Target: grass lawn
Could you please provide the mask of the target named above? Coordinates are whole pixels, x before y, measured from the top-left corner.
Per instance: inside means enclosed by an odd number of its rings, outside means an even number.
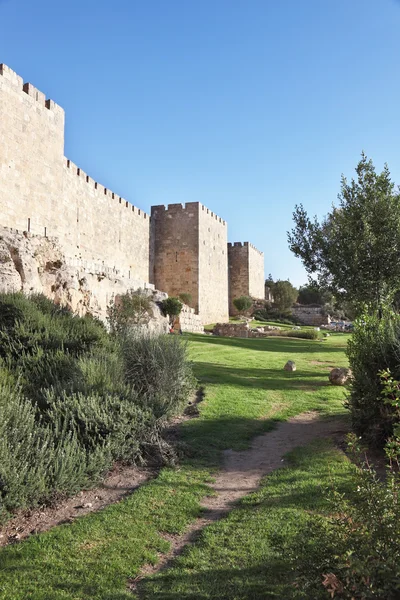
[[[276,422],[307,410],[319,410],[323,416],[343,413],[344,389],[328,385],[329,366],[342,366],[346,364],[344,352],[347,336],[337,334],[324,341],[299,340],[286,338],[251,339],[215,338],[197,335],[187,336],[196,374],[206,391],[199,418],[188,421],[182,426],[182,437],[188,449],[188,456],[179,468],[163,468],[159,476],[122,502],[14,545],[0,550],[0,599],[5,600],[81,600],[85,599],[121,600],[133,597],[127,586],[128,579],[137,576],[143,563],[156,563],[158,552],[168,550],[168,544],[159,533],[181,533],[200,512],[199,502],[208,490],[207,484],[219,463],[222,450],[228,448],[241,449],[246,447],[253,436],[273,427]],[[256,529],[262,525],[254,518],[257,494],[242,502],[242,507],[206,532],[200,546],[194,546],[193,552],[202,552],[197,581],[202,581],[209,562],[216,553],[206,546],[213,536],[218,549],[214,567],[220,574],[225,568],[227,581],[233,571],[243,567],[249,582],[252,578],[252,570],[261,568],[260,560],[265,561],[270,551],[267,541],[263,546],[265,553],[251,554],[245,563],[239,548],[234,549],[234,540],[247,539],[250,544],[256,539],[246,528],[241,519],[247,520],[243,507],[249,502],[249,519]],[[221,583],[221,595],[217,596],[203,587],[200,592],[190,596],[188,577],[177,595],[167,595],[168,581],[161,576],[149,589],[149,598],[212,598],[262,598],[247,587],[236,590],[243,595],[232,595],[232,589]],[[321,460],[313,449],[308,456],[311,474],[304,483],[304,497],[312,500],[316,486],[329,462],[337,463],[339,471],[347,469],[340,458],[327,449],[320,449]],[[275,503],[281,494],[289,500],[293,497],[293,515],[304,510],[304,506],[294,507],[296,490],[301,494],[299,478],[308,470],[307,464],[289,477],[293,482],[293,489],[278,482],[282,472],[271,476],[276,482]],[[296,360],[296,373],[285,373],[282,368],[288,359]],[[263,527],[268,529],[268,499],[266,495]],[[178,579],[182,570],[190,567],[177,566],[173,571]],[[235,519],[237,524],[235,535],[227,534]],[[270,586],[285,585],[271,576]],[[314,457],[318,475],[312,474]],[[267,493],[268,485],[258,493]]]
[[[174,561],[172,567],[143,582],[140,597],[150,600],[196,599],[243,600],[264,600],[269,599],[286,600],[293,597],[296,560],[288,560],[288,550],[301,536],[303,548],[311,541],[305,536],[311,513],[329,514],[329,505],[326,499],[333,480],[337,488],[343,492],[352,481],[353,467],[346,458],[325,440],[320,440],[304,448],[300,448],[287,455],[288,466],[264,478],[258,491],[244,498],[237,507],[226,518],[211,525],[203,531],[199,540]],[[321,595],[309,597],[306,593],[303,597],[312,600],[326,599],[330,597],[321,584]]]

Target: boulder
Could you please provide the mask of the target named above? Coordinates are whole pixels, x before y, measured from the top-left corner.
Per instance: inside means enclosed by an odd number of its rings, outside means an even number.
[[[285,372],[286,371],[292,372],[296,371],[296,365],[294,361],[288,360],[284,367]]]
[[[352,374],[351,369],[345,368],[335,368],[330,371],[329,376],[329,381],[334,385],[344,386],[350,379]]]

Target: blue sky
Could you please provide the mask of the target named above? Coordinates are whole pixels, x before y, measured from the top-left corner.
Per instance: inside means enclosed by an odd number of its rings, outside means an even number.
[[[325,215],[339,192],[341,172],[350,177],[363,149],[379,168],[387,161],[395,182],[400,183],[400,2],[389,0],[120,0],[109,2],[101,0],[0,0],[0,59],[66,109],[66,156],[104,185],[148,212],[152,204],[199,201],[228,221],[229,241],[250,241],[265,253],[265,272],[299,285],[307,280],[299,260],[290,255],[286,239],[294,204],[302,202],[311,214]]]

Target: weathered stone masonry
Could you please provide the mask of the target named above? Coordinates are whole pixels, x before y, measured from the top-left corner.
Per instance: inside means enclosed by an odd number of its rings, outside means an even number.
[[[229,283],[229,306],[230,314],[237,314],[233,304],[233,299],[243,296],[249,296],[256,299],[264,298],[264,254],[248,242],[236,242],[228,245]]]
[[[29,83],[24,83],[22,78],[5,65],[0,64],[0,225],[35,235],[57,238],[68,265],[73,266],[76,272],[117,273],[126,286],[155,284],[157,288],[170,294],[191,293],[194,307],[204,323],[226,320],[228,316],[228,266],[227,223],[200,203],[152,207],[153,224],[148,215],[121,197],[95,181],[64,155],[64,110]],[[264,279],[262,253],[247,249],[247,270],[236,278],[243,279],[244,293],[263,298],[262,286]],[[235,280],[236,262],[232,262],[229,269],[231,281]]]
[[[28,83],[23,84],[22,78],[4,65],[0,65],[0,177],[1,225],[40,235],[57,237],[68,259],[102,264],[107,268],[116,268],[128,278],[149,282],[149,216],[95,181],[64,156],[64,110],[50,100],[45,100],[45,95]]]
[[[178,295],[183,292],[190,293],[192,297],[192,306],[201,316],[205,323],[228,319],[227,230],[227,223],[200,203],[186,203],[186,205],[178,204],[156,206],[152,206],[151,219],[151,250],[150,254],[151,276],[156,288],[164,290],[171,295]]]

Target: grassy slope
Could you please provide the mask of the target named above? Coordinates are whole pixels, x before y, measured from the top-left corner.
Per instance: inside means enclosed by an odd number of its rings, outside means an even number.
[[[158,532],[180,533],[199,514],[199,501],[207,491],[206,485],[220,457],[220,451],[226,448],[244,448],[255,434],[272,427],[276,419],[283,419],[306,410],[316,409],[325,414],[342,413],[343,389],[327,386],[328,371],[322,364],[312,364],[312,361],[327,361],[335,366],[347,363],[343,353],[346,337],[337,335],[324,342],[288,339],[244,340],[189,336],[197,376],[206,387],[206,398],[199,418],[186,422],[183,427],[183,438],[191,449],[191,456],[179,469],[163,469],[159,477],[119,504],[107,508],[99,513],[78,519],[71,525],[64,525],[0,551],[0,599],[9,600],[79,600],[83,599],[120,600],[133,597],[127,586],[127,579],[135,577],[143,563],[157,561],[157,552],[167,550],[168,544]],[[298,369],[296,373],[287,373],[282,370],[287,359],[295,359]]]

